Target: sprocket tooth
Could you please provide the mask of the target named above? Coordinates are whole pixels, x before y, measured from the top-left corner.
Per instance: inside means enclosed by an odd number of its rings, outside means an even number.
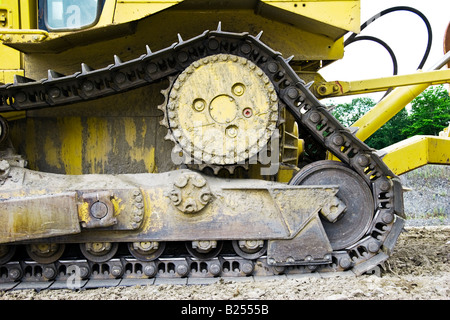
[[[286,63],[289,63],[294,57],[294,55],[289,56],[288,58],[284,59]]]
[[[161,120],[160,120],[159,124],[165,126],[167,128],[169,128],[169,126],[166,116],[165,118],[165,114],[164,113],[164,118]]]
[[[57,72],[53,70],[49,69],[48,72],[48,80],[53,80],[58,78],[65,77],[65,75]]]
[[[174,142],[175,143],[176,143],[175,139],[171,133],[170,132],[169,130],[168,132],[164,138],[165,140]]]
[[[86,64],[85,63],[81,63],[81,73],[83,74],[87,74],[93,71],[94,69]]]
[[[178,44],[182,44],[184,41],[181,36],[179,32],[177,35],[178,40]]]
[[[261,37],[263,33],[263,30],[261,30],[255,37],[258,41]]]
[[[27,83],[36,82],[36,80],[15,74],[14,76],[14,80],[13,81],[14,85],[19,84]]]
[[[165,105],[163,104],[159,104],[157,107],[158,109],[164,112],[165,110]]]
[[[114,65],[119,65],[123,64],[123,61],[116,55],[114,55]]]
[[[177,153],[179,153],[183,151],[181,147],[177,144],[176,143],[172,150],[172,152]]]

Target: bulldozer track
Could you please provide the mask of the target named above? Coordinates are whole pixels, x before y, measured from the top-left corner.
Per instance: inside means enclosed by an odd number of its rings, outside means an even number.
[[[117,94],[162,80],[181,72],[194,62],[211,55],[231,54],[249,59],[264,72],[273,84],[280,100],[302,128],[321,146],[336,156],[368,185],[373,195],[373,217],[360,238],[350,245],[333,251],[328,263],[307,262],[303,265],[274,266],[264,256],[257,259],[246,259],[233,254],[222,254],[215,258],[200,260],[187,256],[163,256],[155,261],[145,262],[132,259],[127,255],[100,263],[95,263],[75,257],[64,257],[52,264],[41,264],[27,259],[5,263],[0,268],[0,289],[43,288],[58,288],[66,285],[72,280],[79,281],[79,287],[90,288],[103,286],[157,283],[159,279],[189,284],[198,281],[215,281],[220,277],[226,278],[243,277],[247,278],[282,274],[287,275],[309,273],[349,272],[359,275],[372,270],[387,260],[404,225],[402,189],[399,181],[374,150],[355,137],[349,129],[342,126],[314,96],[282,55],[269,47],[260,40],[261,34],[254,36],[247,33],[224,32],[220,28],[214,31],[205,31],[200,35],[188,40],[181,39],[169,47],[156,52],[147,49],[147,53],[136,59],[123,62],[116,56],[113,64],[101,69],[94,70],[83,64],[80,72],[66,76],[50,70],[47,79],[37,81],[17,76],[15,83],[0,86],[0,112],[21,111],[60,106]]]

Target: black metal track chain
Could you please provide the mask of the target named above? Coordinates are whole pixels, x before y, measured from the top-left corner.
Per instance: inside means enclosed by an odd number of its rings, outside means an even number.
[[[136,59],[123,62],[116,56],[114,63],[102,69],[93,70],[82,63],[82,71],[69,76],[62,75],[50,70],[48,79],[37,81],[18,76],[14,84],[8,84],[0,87],[0,112],[17,111],[53,107],[117,94],[161,80],[181,72],[193,62],[207,56],[218,54],[233,54],[250,60],[263,70],[273,83],[280,99],[301,126],[321,145],[349,166],[365,180],[372,189],[375,206],[373,220],[365,236],[352,246],[343,250],[333,252],[332,265],[319,266],[321,271],[341,271],[351,269],[358,275],[370,270],[387,260],[404,225],[402,188],[398,179],[383,162],[374,150],[358,139],[346,128],[342,126],[314,96],[280,53],[273,50],[262,42],[259,35],[255,37],[246,33],[234,33],[218,30],[206,31],[200,35],[188,40],[175,43],[169,47],[153,53],[148,48],[147,53]],[[26,277],[24,262],[10,262],[0,267],[0,282],[17,281]],[[318,266],[309,266],[280,268],[267,266],[263,258],[253,261],[237,257],[240,261],[237,265],[249,263],[253,266],[264,265],[264,269],[271,269],[273,273],[287,272],[302,273],[317,270]],[[185,273],[164,271],[149,274],[144,272],[145,267],[159,269],[156,265],[151,267],[143,266],[138,273],[146,278],[163,276],[186,277]],[[111,272],[117,260],[106,262],[108,271],[103,277],[101,272],[97,273],[96,277],[105,278],[115,277]],[[203,276],[215,276],[224,272],[223,261],[213,270],[221,270],[216,272],[207,271]],[[91,264],[72,260],[71,265],[80,265],[88,269],[91,279],[93,270]],[[125,264],[122,258],[120,273],[122,278]],[[212,260],[203,262],[206,267],[215,264]],[[167,258],[173,266],[177,265],[174,259]],[[47,266],[37,264],[42,272]],[[249,275],[239,271],[235,275]],[[41,274],[44,281],[49,279]],[[57,261],[58,266],[64,263]],[[154,263],[161,263],[161,259]]]

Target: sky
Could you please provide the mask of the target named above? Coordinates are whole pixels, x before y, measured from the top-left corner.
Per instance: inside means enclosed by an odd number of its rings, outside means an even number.
[[[378,37],[389,45],[395,53],[398,64],[398,74],[407,74],[414,73],[422,59],[427,43],[427,29],[420,17],[413,13],[404,11],[388,13],[371,24],[362,31],[360,35],[368,35]],[[390,56],[382,46],[372,41],[358,41],[345,47],[344,58],[320,70],[319,73],[328,81],[340,80],[345,81],[350,81],[383,77],[392,75],[393,67]],[[428,19],[432,27],[433,39],[431,51],[423,69],[428,71],[443,55],[443,42],[445,31],[450,21],[450,0],[361,0],[361,24],[376,14],[385,9],[396,6],[409,6],[422,12]],[[353,97],[331,98],[334,103],[350,102]],[[368,95],[378,101],[384,93],[377,93]],[[322,101],[325,105],[328,99]]]

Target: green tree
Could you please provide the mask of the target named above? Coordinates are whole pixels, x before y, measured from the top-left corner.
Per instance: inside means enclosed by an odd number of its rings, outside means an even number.
[[[380,128],[371,136],[367,139],[366,143],[371,147],[377,149],[381,149],[395,143],[403,140],[407,138],[407,135],[403,131],[408,125],[409,121],[409,117],[408,113],[406,109],[403,109],[387,122]]]
[[[411,102],[411,110],[409,118],[409,125],[402,130],[403,134],[409,137],[416,135],[437,135],[444,128],[449,125],[450,117],[450,97],[448,92],[442,85],[430,87]]]
[[[411,102],[411,109],[408,113],[407,109],[403,109],[365,141],[369,146],[376,149],[380,149],[415,135],[436,135],[450,124],[450,99],[448,91],[441,85],[431,87],[426,90]],[[346,126],[350,126],[376,104],[372,98],[357,98],[348,103],[340,104],[335,107],[332,112],[337,119]]]
[[[345,126],[349,127],[371,109],[376,103],[372,98],[364,97],[355,98],[349,103],[340,104],[334,107],[332,112],[335,117]]]
[[[407,110],[403,109],[379,129],[370,137],[364,142],[369,146],[376,149],[381,149],[406,138],[406,134],[402,132],[402,131],[409,122]],[[355,98],[349,103],[340,104],[335,107],[332,112],[335,117],[343,124],[348,127],[350,126],[360,118],[373,107],[377,103],[371,98],[364,97],[366,98]]]

